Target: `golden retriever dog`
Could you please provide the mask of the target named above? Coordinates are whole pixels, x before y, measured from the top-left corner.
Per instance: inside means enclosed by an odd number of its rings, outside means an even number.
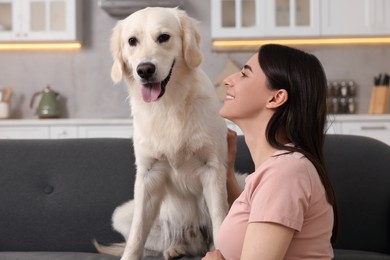
[[[137,260],[146,255],[155,254],[162,254],[166,260],[185,255],[200,255],[219,243],[216,239],[219,228],[228,210],[226,185],[227,135],[226,122],[219,116],[219,103],[214,86],[201,68],[200,36],[196,27],[196,22],[183,11],[176,8],[149,7],[138,11],[121,21],[114,28],[112,38],[112,51],[114,59],[111,76],[115,83],[125,78],[128,85],[134,132],[133,138],[137,169],[133,200],[117,208],[113,215],[113,227],[125,237],[126,241],[121,260]]]

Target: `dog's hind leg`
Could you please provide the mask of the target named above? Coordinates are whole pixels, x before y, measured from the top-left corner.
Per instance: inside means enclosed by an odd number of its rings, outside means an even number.
[[[170,169],[167,163],[148,158],[137,158],[137,173],[134,191],[134,207],[133,220],[131,226],[130,233],[127,240],[125,250],[121,260],[138,260],[142,258],[145,242],[150,231],[152,225],[156,218],[160,209],[161,203],[165,194],[165,190],[164,186],[168,179],[167,177],[169,173]]]
[[[134,200],[130,200],[117,207],[114,212],[112,216],[112,224],[113,228],[121,234],[126,239],[128,238],[130,230],[133,217],[134,209]]]
[[[176,259],[182,256],[197,256],[204,255],[208,251],[208,247],[211,241],[210,240],[208,229],[207,227],[200,227],[188,226],[186,227],[176,227],[170,229],[172,240],[170,245],[166,249],[163,253],[164,259]]]

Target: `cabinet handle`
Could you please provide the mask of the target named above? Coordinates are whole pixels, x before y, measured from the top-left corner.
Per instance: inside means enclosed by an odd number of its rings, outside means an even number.
[[[363,126],[362,125],[361,130],[385,130],[388,128],[385,126]]]

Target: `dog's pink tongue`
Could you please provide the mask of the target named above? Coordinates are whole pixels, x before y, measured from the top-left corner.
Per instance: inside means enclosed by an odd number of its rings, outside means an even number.
[[[143,85],[142,90],[142,95],[145,102],[153,102],[157,100],[161,92],[161,84],[159,83],[153,83],[151,84]]]

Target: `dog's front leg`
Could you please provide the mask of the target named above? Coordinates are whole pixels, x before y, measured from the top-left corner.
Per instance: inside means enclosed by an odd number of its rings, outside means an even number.
[[[226,169],[224,166],[214,167],[210,166],[206,167],[206,171],[202,173],[201,178],[202,183],[203,187],[203,192],[211,218],[213,229],[213,238],[214,246],[218,248],[217,234],[218,236],[219,229],[228,211],[227,193],[226,184]]]
[[[134,214],[130,232],[126,244],[125,250],[121,260],[138,260],[142,258],[145,243],[151,227],[159,212],[162,200],[165,194],[165,190],[164,187],[167,180],[168,172],[169,171],[165,163],[156,160],[152,160],[140,160],[142,163],[137,163],[137,173],[134,191]],[[147,161],[149,163],[143,163]]]

